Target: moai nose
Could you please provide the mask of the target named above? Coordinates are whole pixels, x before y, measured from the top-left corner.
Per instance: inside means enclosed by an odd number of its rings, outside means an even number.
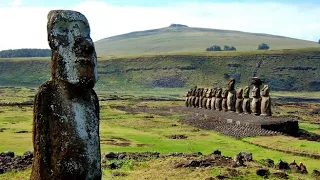
[[[75,42],[75,46],[74,50],[77,55],[83,55],[81,56],[91,55],[94,51],[94,47],[92,43],[93,42],[91,42],[85,38],[76,38]]]

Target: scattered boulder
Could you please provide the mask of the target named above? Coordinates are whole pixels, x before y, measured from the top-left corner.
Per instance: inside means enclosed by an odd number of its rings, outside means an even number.
[[[243,155],[243,157],[245,161],[250,161],[248,162],[253,161],[252,154],[251,152],[241,152],[239,153],[242,157]]]
[[[314,169],[311,175],[314,179],[320,179],[320,171],[316,169]]]
[[[279,178],[284,179],[288,179],[288,174],[283,171],[277,171],[273,173],[273,176]]]
[[[234,160],[233,158],[235,165],[234,163],[234,167],[241,166],[245,166],[244,161],[244,157],[241,155],[239,154],[241,153],[237,154],[234,158]]]
[[[15,156],[14,152],[8,151],[9,152],[4,152],[0,153],[0,174],[2,174],[9,171],[16,170],[22,170],[31,167],[33,158],[33,153],[30,151],[25,152],[23,156]]]
[[[268,177],[269,173],[270,175],[269,169],[263,168],[259,168],[256,170],[256,174],[263,177]]]
[[[217,155],[221,155],[221,151],[217,149],[215,149],[212,153],[212,154]]]
[[[286,170],[290,169],[289,164],[287,162],[280,160],[279,161],[276,165],[276,168],[282,170]]]
[[[176,135],[169,135],[168,138],[171,139],[186,139],[189,137],[185,135],[174,134]]]
[[[267,159],[263,160],[264,165],[266,165],[268,167],[274,167],[274,161],[271,159]]]

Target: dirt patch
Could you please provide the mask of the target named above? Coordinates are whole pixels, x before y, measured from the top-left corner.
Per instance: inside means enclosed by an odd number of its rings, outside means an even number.
[[[179,134],[181,135],[177,134],[174,134],[176,135],[172,135],[166,136],[170,139],[187,139],[188,137],[189,136],[183,135]]]
[[[100,139],[102,144],[110,145],[119,146],[126,147],[131,145],[131,141],[124,138],[119,137],[115,137],[114,136],[110,137],[101,137]]]
[[[138,148],[139,147],[150,147],[154,145],[149,144],[136,144]]]
[[[23,131],[18,131],[14,133],[29,133],[29,131],[21,130]]]

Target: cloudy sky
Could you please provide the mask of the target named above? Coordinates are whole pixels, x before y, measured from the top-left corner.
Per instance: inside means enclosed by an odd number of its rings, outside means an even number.
[[[50,1],[44,0],[0,0],[0,50],[23,48],[49,48],[47,41],[46,29],[47,13],[53,9],[68,9],[80,11],[88,18],[91,28],[91,37],[95,41],[108,37],[125,33],[136,31],[159,28],[168,26],[172,23],[184,24],[193,27],[199,27],[219,29],[237,30],[249,32],[265,33],[286,36],[301,39],[316,41],[320,38],[320,0],[276,0],[278,1],[250,0],[239,1],[233,0],[123,0],[54,0]]]

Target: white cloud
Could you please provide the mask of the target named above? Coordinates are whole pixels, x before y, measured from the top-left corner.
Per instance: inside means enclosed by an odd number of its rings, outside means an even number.
[[[159,28],[167,26],[173,23],[178,23],[185,24],[192,27],[199,27],[221,29],[237,30],[251,32],[266,33],[316,41],[320,38],[320,24],[317,17],[320,17],[320,5],[299,4],[263,3],[191,3],[172,4],[170,7],[148,7],[120,6],[115,6],[99,1],[84,1],[84,2],[74,6],[73,9],[81,12],[88,18],[91,28],[91,36],[94,41],[111,36],[125,33],[135,31]],[[10,7],[0,8],[0,17],[6,17],[0,19],[1,28],[0,35],[0,50],[14,48],[48,48],[46,36],[46,18],[50,8],[36,7],[23,7]],[[64,9],[64,7],[56,7],[59,9]]]

